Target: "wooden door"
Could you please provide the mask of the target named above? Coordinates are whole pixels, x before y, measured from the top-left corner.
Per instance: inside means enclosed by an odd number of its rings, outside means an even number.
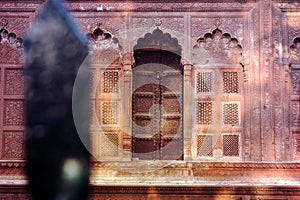
[[[152,50],[148,51],[144,50],[135,52],[136,65],[133,69],[133,90],[132,107],[133,129],[133,157],[148,160],[171,160],[182,159],[183,151],[183,132],[182,128],[183,118],[183,109],[182,105],[183,89],[183,84],[182,68],[180,62],[180,56],[167,51],[157,50]]]

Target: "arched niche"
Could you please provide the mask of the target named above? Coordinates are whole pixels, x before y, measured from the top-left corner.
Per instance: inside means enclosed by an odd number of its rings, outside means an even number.
[[[133,47],[134,53],[135,65],[132,67],[146,63],[153,62],[164,64],[167,64],[168,66],[177,68],[182,71],[182,66],[180,63],[181,58],[182,48],[179,44],[177,39],[173,37],[168,33],[163,33],[163,31],[158,28],[156,28],[152,33],[148,33],[143,36],[145,37],[137,39],[137,44]],[[154,54],[166,55],[167,55],[173,58],[172,59],[164,60],[166,61],[158,59],[162,57],[153,58],[155,57],[150,57],[151,51],[153,55]]]
[[[196,44],[193,48],[193,66],[192,70],[193,94],[192,96],[195,108],[192,113],[194,119],[193,123],[192,144],[192,159],[197,160],[235,161],[243,159],[243,143],[244,115],[245,111],[244,106],[244,93],[242,59],[242,48],[237,39],[232,37],[229,33],[224,33],[217,28],[210,33],[206,33],[203,37],[198,38]]]
[[[143,38],[138,39],[137,43],[134,47],[134,54],[135,64],[133,65],[132,102],[132,157],[143,160],[183,160],[183,68],[181,62],[181,47],[178,43],[177,39],[157,28],[151,33],[145,34]]]
[[[237,39],[233,37],[228,33],[224,33],[219,29],[217,28],[211,32],[213,33],[206,33],[204,36],[197,39],[197,44],[193,48],[193,64],[195,65],[224,64],[240,64],[242,61],[242,47]]]
[[[119,40],[115,37],[109,32],[102,29],[98,26],[96,26],[90,33],[86,34],[86,36],[89,42],[89,46],[91,54],[91,63],[94,64],[108,65],[119,64],[122,57],[122,48],[120,44],[119,45]]]
[[[90,128],[92,141],[93,154],[97,160],[113,160],[120,159],[123,146],[122,123],[123,125],[122,116],[124,116],[122,109],[123,102],[122,95],[122,91],[124,84],[122,80],[123,72],[123,66],[121,61],[122,57],[122,48],[117,38],[115,37],[109,32],[101,28],[98,24],[90,33],[86,34],[89,43],[90,57],[91,89],[91,109],[92,111]]]
[[[296,37],[298,38],[295,38],[292,45],[290,45],[290,49],[289,47],[290,53],[289,58],[290,64],[300,64],[300,37]]]

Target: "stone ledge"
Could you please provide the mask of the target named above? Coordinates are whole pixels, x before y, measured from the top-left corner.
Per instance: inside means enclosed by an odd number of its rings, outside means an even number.
[[[103,186],[107,185],[116,186],[120,185],[125,186],[188,186],[186,187],[195,186],[199,187],[204,186],[290,186],[300,186],[300,163],[268,163],[246,162],[213,162],[181,161],[124,161],[116,162],[111,161],[109,162],[91,162],[91,169],[90,184],[96,186]],[[0,161],[0,185],[10,185],[27,184],[27,178],[25,169],[26,165],[26,161]]]

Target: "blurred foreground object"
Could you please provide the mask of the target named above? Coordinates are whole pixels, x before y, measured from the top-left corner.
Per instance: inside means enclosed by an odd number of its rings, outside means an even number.
[[[80,130],[85,130],[85,139],[84,144],[89,146],[89,87],[88,83],[80,86],[80,94],[74,94],[73,87],[79,68],[82,67],[86,69],[85,75],[79,78],[89,80],[87,66],[84,61],[88,54],[88,50],[86,42],[84,38],[76,28],[61,2],[57,0],[49,0],[25,41],[26,63],[25,71],[26,81],[26,130],[27,170],[30,188],[33,199],[44,200],[68,200],[85,199],[87,195],[89,172],[89,168],[90,154],[79,137],[74,123],[72,109],[72,96],[80,96],[80,99],[76,101],[81,105],[81,119]]]

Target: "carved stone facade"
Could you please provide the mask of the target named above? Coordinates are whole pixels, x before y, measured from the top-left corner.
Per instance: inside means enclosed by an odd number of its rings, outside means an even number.
[[[184,195],[185,199],[211,199],[215,198],[252,200],[257,199],[297,199],[299,195],[300,179],[300,105],[300,3],[296,0],[223,0],[205,1],[153,0],[111,1],[105,0],[100,2],[73,0],[65,3],[78,25],[89,41],[90,53],[91,93],[90,97],[92,106],[91,123],[92,153],[95,158],[92,165],[90,199],[171,199],[181,199]],[[24,169],[26,153],[25,149],[24,82],[23,68],[25,60],[23,41],[43,6],[45,0],[36,0],[28,2],[4,0],[0,9],[0,170],[0,187],[1,199],[29,199]],[[180,64],[183,68],[180,81],[175,82],[170,91],[148,93],[144,90],[135,92],[133,84],[136,77],[133,71],[138,58],[135,50],[145,48],[176,53],[181,57]],[[156,115],[158,108],[160,117],[166,115],[166,123],[163,127],[171,133],[182,129],[183,159],[161,160],[140,160],[134,156],[133,117],[141,117],[137,129],[151,131],[156,125],[150,114]],[[145,88],[151,85],[150,73],[166,85],[172,81],[172,71],[167,69],[162,73],[146,71],[139,75],[144,77]],[[133,95],[139,95],[137,106],[132,104]],[[175,90],[177,83],[182,90],[182,94],[178,95]],[[176,101],[180,103],[182,112],[178,112]],[[162,110],[163,101],[168,102]],[[144,112],[139,116],[138,111]],[[144,62],[151,63],[151,59]]]

